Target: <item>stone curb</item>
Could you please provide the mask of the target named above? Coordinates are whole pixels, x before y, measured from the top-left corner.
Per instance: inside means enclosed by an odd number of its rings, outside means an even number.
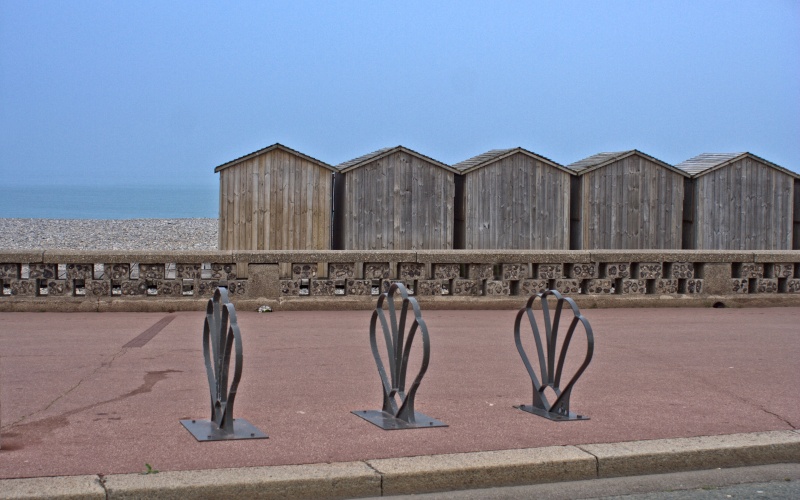
[[[800,307],[800,294],[763,294],[726,295],[632,295],[625,296],[616,294],[598,295],[578,295],[572,297],[581,309],[629,308],[705,308],[717,306],[736,308],[777,307]],[[149,312],[204,311],[210,297],[186,299],[142,298],[106,299],[63,297],[27,297],[10,299],[0,297],[0,312]],[[275,311],[313,311],[374,310],[376,296],[327,298],[323,297],[290,297],[278,299],[233,297],[232,301],[239,311],[256,311],[261,305],[268,305]],[[469,297],[450,296],[446,297],[416,297],[424,310],[518,310],[525,305],[528,296],[490,297]]]
[[[206,499],[226,497],[247,498],[347,498],[495,487],[708,469],[786,463],[800,463],[800,430],[786,430],[726,435],[572,446],[565,446],[369,460],[360,462],[187,471],[161,472],[157,474],[129,474],[0,480],[1,497],[10,499],[141,498],[175,499],[182,498]]]

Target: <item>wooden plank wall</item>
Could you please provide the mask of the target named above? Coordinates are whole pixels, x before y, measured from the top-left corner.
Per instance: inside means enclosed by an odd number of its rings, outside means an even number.
[[[682,216],[684,185],[684,177],[640,156],[632,155],[606,166],[582,175],[582,249],[682,249]]]
[[[794,179],[794,207],[793,211],[794,217],[793,242],[793,249],[800,250],[800,179]]]
[[[454,201],[455,194],[454,174],[403,151],[399,151],[345,173],[344,199],[336,201],[344,221],[342,240],[344,250],[400,250],[453,249]]]
[[[792,250],[794,178],[751,158],[745,158],[730,165],[713,171],[695,179],[695,219],[694,223],[696,248],[706,250]]]
[[[332,178],[333,172],[278,148],[220,171],[220,194],[219,250],[317,250],[330,249]]]
[[[518,153],[466,174],[464,178],[465,236],[464,249],[532,249],[569,250],[570,174],[552,167],[523,154]]]

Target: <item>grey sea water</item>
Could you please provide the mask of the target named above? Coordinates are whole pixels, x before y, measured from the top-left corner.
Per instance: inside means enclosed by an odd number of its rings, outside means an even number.
[[[62,186],[50,185],[48,186],[7,186],[0,189],[0,218],[90,219],[187,218],[218,218],[218,186]]]

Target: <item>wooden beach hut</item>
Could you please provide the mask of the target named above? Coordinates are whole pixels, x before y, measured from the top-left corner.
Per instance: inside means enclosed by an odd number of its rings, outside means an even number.
[[[517,148],[492,150],[454,165],[459,174],[456,181],[456,248],[475,249],[524,249],[569,250],[569,238],[571,171],[553,161],[519,147]]]
[[[581,207],[572,216],[572,232],[571,245],[573,249],[682,249],[682,217],[684,197],[684,181],[690,176],[685,172],[637,150],[600,153],[566,166],[576,174],[572,191],[573,208]]]
[[[334,231],[334,248],[349,250],[400,250],[453,249],[454,201],[455,193],[453,168],[445,164],[401,146],[379,150],[343,163],[337,166],[335,200]]]
[[[333,179],[334,167],[277,143],[216,167],[214,171],[220,173],[219,250],[330,250],[331,231]]]
[[[702,154],[678,164],[678,168],[692,176],[691,187],[689,192],[691,209],[686,218],[688,242],[687,247],[706,250],[788,250],[793,248],[793,224],[797,229],[798,215],[794,211],[797,202],[795,190],[800,182],[797,174],[750,153]]]

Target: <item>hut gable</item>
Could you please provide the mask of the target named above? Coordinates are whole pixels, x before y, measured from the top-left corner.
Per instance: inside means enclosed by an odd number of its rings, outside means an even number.
[[[574,172],[578,175],[582,175],[622,160],[629,157],[634,156],[641,158],[688,178],[688,174],[678,168],[637,150],[629,150],[620,152],[605,152],[596,154],[568,165],[566,167]]]
[[[453,249],[454,168],[402,146],[379,150],[337,165],[334,226],[334,248],[350,250],[390,250]]]
[[[741,152],[739,153],[704,153],[679,163],[676,167],[695,177],[698,177],[712,172],[717,169],[723,168],[740,160],[747,159],[753,160],[787,175],[794,178],[800,178],[798,174],[780,166],[770,162],[749,152]]]
[[[276,143],[272,145],[230,161],[216,167],[214,172],[217,173],[226,168],[231,167],[255,157],[259,156],[274,150],[279,150],[295,156],[306,161],[317,165],[323,168],[331,171],[335,171],[334,167],[326,163],[283,145],[279,143]]]
[[[553,161],[521,148],[491,150],[452,166],[461,173],[457,182],[456,207],[456,248],[477,249],[536,249],[559,250],[569,249],[570,186],[571,172]]]
[[[400,145],[401,146],[383,148],[340,164],[335,167],[339,172],[344,173],[361,167],[386,157],[395,153],[401,152],[419,159],[448,171],[455,172],[454,168],[441,162]]]
[[[323,162],[280,144],[275,144],[218,166],[214,171],[220,174],[219,250],[319,250],[330,249],[333,182],[334,167]]]
[[[750,153],[745,152],[720,154],[705,153],[680,163],[677,167],[692,175],[691,190],[691,215],[687,219],[687,232],[692,247],[703,250],[788,250],[793,248],[793,234],[798,227],[795,209],[796,187],[800,178],[797,174]]]
[[[682,249],[683,221],[684,179],[688,178],[688,174],[668,164],[637,150],[596,154],[567,166],[578,176],[571,195],[579,199],[581,203],[573,203],[573,207],[580,207],[580,213],[573,217],[573,248],[592,249]]]

